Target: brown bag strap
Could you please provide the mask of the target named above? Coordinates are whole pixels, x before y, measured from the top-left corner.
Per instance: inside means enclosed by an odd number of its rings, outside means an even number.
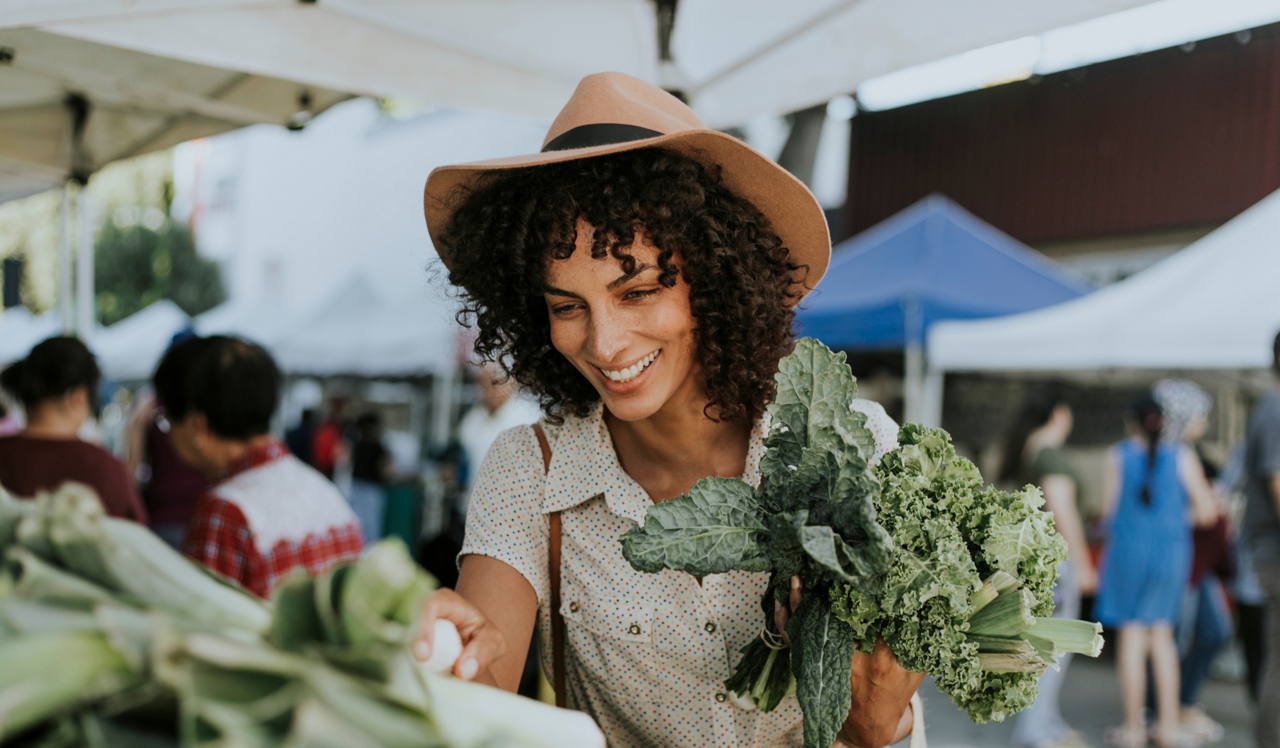
[[[551,599],[550,603],[553,670],[552,676],[557,708],[566,708],[567,696],[565,686],[564,624],[560,609],[561,596],[560,585],[561,557],[561,511],[550,512],[549,574]],[[533,426],[544,461],[544,473],[549,471],[552,454],[546,435],[540,424],[536,423]]]

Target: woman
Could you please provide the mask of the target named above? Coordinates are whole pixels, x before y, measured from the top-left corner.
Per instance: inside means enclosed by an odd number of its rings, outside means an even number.
[[[478,328],[477,353],[503,363],[512,377],[540,398],[547,421],[506,431],[489,450],[472,491],[457,591],[434,594],[425,607],[418,657],[429,655],[431,625],[438,616],[456,623],[466,643],[454,673],[514,691],[535,622],[544,636],[544,664],[567,703],[595,717],[612,745],[800,745],[802,717],[794,697],[769,714],[739,707],[722,686],[743,648],[765,625],[759,604],[768,576],[743,572],[696,578],[672,571],[652,575],[635,572],[622,557],[618,537],[645,516],[647,505],[680,495],[705,476],[740,476],[756,482],[776,364],[791,346],[792,307],[821,277],[829,260],[829,241],[819,205],[802,184],[737,140],[707,129],[673,96],[629,76],[612,73],[586,77],[553,125],[541,155],[434,171],[426,187],[428,229]],[[912,731],[911,698],[922,677],[902,669],[882,642],[873,654],[854,655],[851,708],[840,735],[846,745],[880,748]],[[895,429],[879,407],[864,403],[881,433],[878,448],[891,448]],[[564,616],[564,648],[552,626],[552,608]],[[794,579],[792,610],[803,593]]]
[[[1147,745],[1148,738],[1160,746],[1196,746],[1201,740],[1179,726],[1179,660],[1173,630],[1192,561],[1191,520],[1198,524],[1212,522],[1216,515],[1213,496],[1195,454],[1184,445],[1161,440],[1164,414],[1150,394],[1143,394],[1128,406],[1126,418],[1131,437],[1113,448],[1107,474],[1104,510],[1109,522],[1109,535],[1102,563],[1095,613],[1100,623],[1120,631],[1117,659],[1126,723],[1108,732],[1108,742],[1123,747]],[[1147,659],[1154,675],[1157,709],[1157,721],[1148,736],[1144,716]]]
[[[1054,617],[1075,618],[1079,616],[1081,593],[1092,593],[1096,580],[1078,507],[1083,498],[1081,480],[1062,449],[1073,427],[1073,412],[1056,390],[1048,387],[1038,387],[1028,393],[1007,443],[1000,478],[1002,482],[1019,486],[1030,484],[1039,486],[1044,494],[1047,509],[1053,514],[1055,527],[1068,543],[1068,558],[1060,564],[1054,594]],[[1040,692],[1033,706],[1019,714],[1013,736],[1014,744],[1031,748],[1069,748],[1087,745],[1082,736],[1064,721],[1058,708],[1058,697],[1071,655],[1059,658],[1059,669],[1046,671],[1040,680]]]
[[[1192,562],[1188,586],[1184,593],[1179,622],[1176,630],[1180,653],[1180,722],[1187,731],[1209,742],[1219,742],[1225,735],[1224,727],[1198,706],[1200,693],[1215,657],[1232,635],[1231,617],[1222,578],[1231,576],[1233,561],[1228,527],[1224,509],[1215,490],[1214,495],[1215,518],[1211,525],[1194,528]],[[1193,451],[1206,430],[1213,399],[1200,386],[1185,380],[1164,379],[1157,382],[1152,389],[1152,394],[1164,413],[1162,439],[1173,444],[1183,444]],[[1196,453],[1203,477],[1210,486],[1216,474],[1214,467]]]
[[[17,496],[30,497],[41,491],[52,490],[68,480],[87,484],[96,491],[108,514],[146,523],[146,514],[123,465],[106,451],[79,438],[81,428],[94,413],[100,373],[93,355],[81,341],[71,337],[53,337],[35,346],[26,358],[11,365],[0,374],[0,386],[21,402],[26,414],[26,428],[18,434],[0,438],[0,485]]]

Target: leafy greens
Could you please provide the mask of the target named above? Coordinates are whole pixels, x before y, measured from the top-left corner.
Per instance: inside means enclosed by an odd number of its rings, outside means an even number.
[[[831,746],[849,711],[851,660],[857,648],[868,652],[883,637],[906,670],[928,673],[974,721],[1000,720],[1035,701],[1039,675],[1067,651],[1097,656],[1103,644],[1096,624],[1047,618],[1053,611],[1052,590],[1066,547],[1034,486],[1011,494],[986,486],[974,464],[956,455],[946,432],[909,423],[899,431],[899,446],[871,470],[874,441],[862,414],[850,409],[858,389],[843,356],[808,338],[780,362],[758,489],[739,479],[709,478],[696,483],[688,494],[651,506],[643,524],[622,535],[623,555],[636,569],[650,573],[672,568],[700,576],[737,570],[772,573],[761,603],[765,616],[762,633],[748,644],[726,688],[769,712],[794,688],[803,713],[805,747]],[[799,575],[804,587],[803,599],[785,628],[792,647],[786,650],[773,621],[774,603],[789,604],[790,577]]]
[[[956,455],[946,431],[906,423],[899,432],[899,448],[886,456],[874,471],[883,487],[874,500],[881,523],[895,541],[892,561],[879,590],[868,593],[865,587],[838,584],[830,599],[837,616],[849,625],[864,650],[869,651],[878,637],[884,639],[907,670],[930,673],[939,687],[976,722],[999,720],[1032,704],[1038,692],[1038,677],[1047,666],[1057,667],[1057,656],[1069,651],[1097,656],[1102,644],[1096,624],[1047,618],[1053,611],[1052,592],[1059,564],[1066,556],[1066,543],[1053,528],[1052,515],[1042,510],[1043,497],[1033,485],[1012,494],[986,486],[973,463]]]
[[[739,479],[709,478],[698,482],[688,494],[650,507],[644,524],[627,532],[622,539],[624,557],[639,571],[656,572],[668,567],[700,576],[737,570],[773,573],[761,602],[765,617],[763,633],[744,648],[742,659],[726,687],[769,711],[789,692],[793,682],[804,716],[805,746],[831,746],[850,709],[850,670],[856,643],[852,628],[836,619],[829,603],[835,583],[873,595],[893,553],[889,536],[877,522],[872,500],[880,488],[868,465],[875,443],[862,414],[850,409],[857,388],[843,353],[836,355],[814,340],[801,339],[794,352],[780,362],[775,399],[769,410],[772,421],[760,467],[762,475],[760,491]],[[774,601],[788,605],[791,576],[800,576],[806,593],[786,627],[793,649],[784,649],[773,621]]]

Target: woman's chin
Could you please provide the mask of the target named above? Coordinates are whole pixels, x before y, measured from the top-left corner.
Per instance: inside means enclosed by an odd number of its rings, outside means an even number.
[[[604,407],[613,417],[625,422],[635,422],[644,420],[656,414],[664,404],[656,398],[646,397],[646,393],[637,393],[621,396],[602,391],[601,396]]]

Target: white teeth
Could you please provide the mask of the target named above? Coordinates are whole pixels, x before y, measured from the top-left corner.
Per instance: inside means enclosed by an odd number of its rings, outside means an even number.
[[[649,366],[657,356],[659,351],[654,351],[643,359],[632,366],[619,370],[611,370],[601,369],[602,373],[613,381],[621,383],[629,381],[635,377]]]

